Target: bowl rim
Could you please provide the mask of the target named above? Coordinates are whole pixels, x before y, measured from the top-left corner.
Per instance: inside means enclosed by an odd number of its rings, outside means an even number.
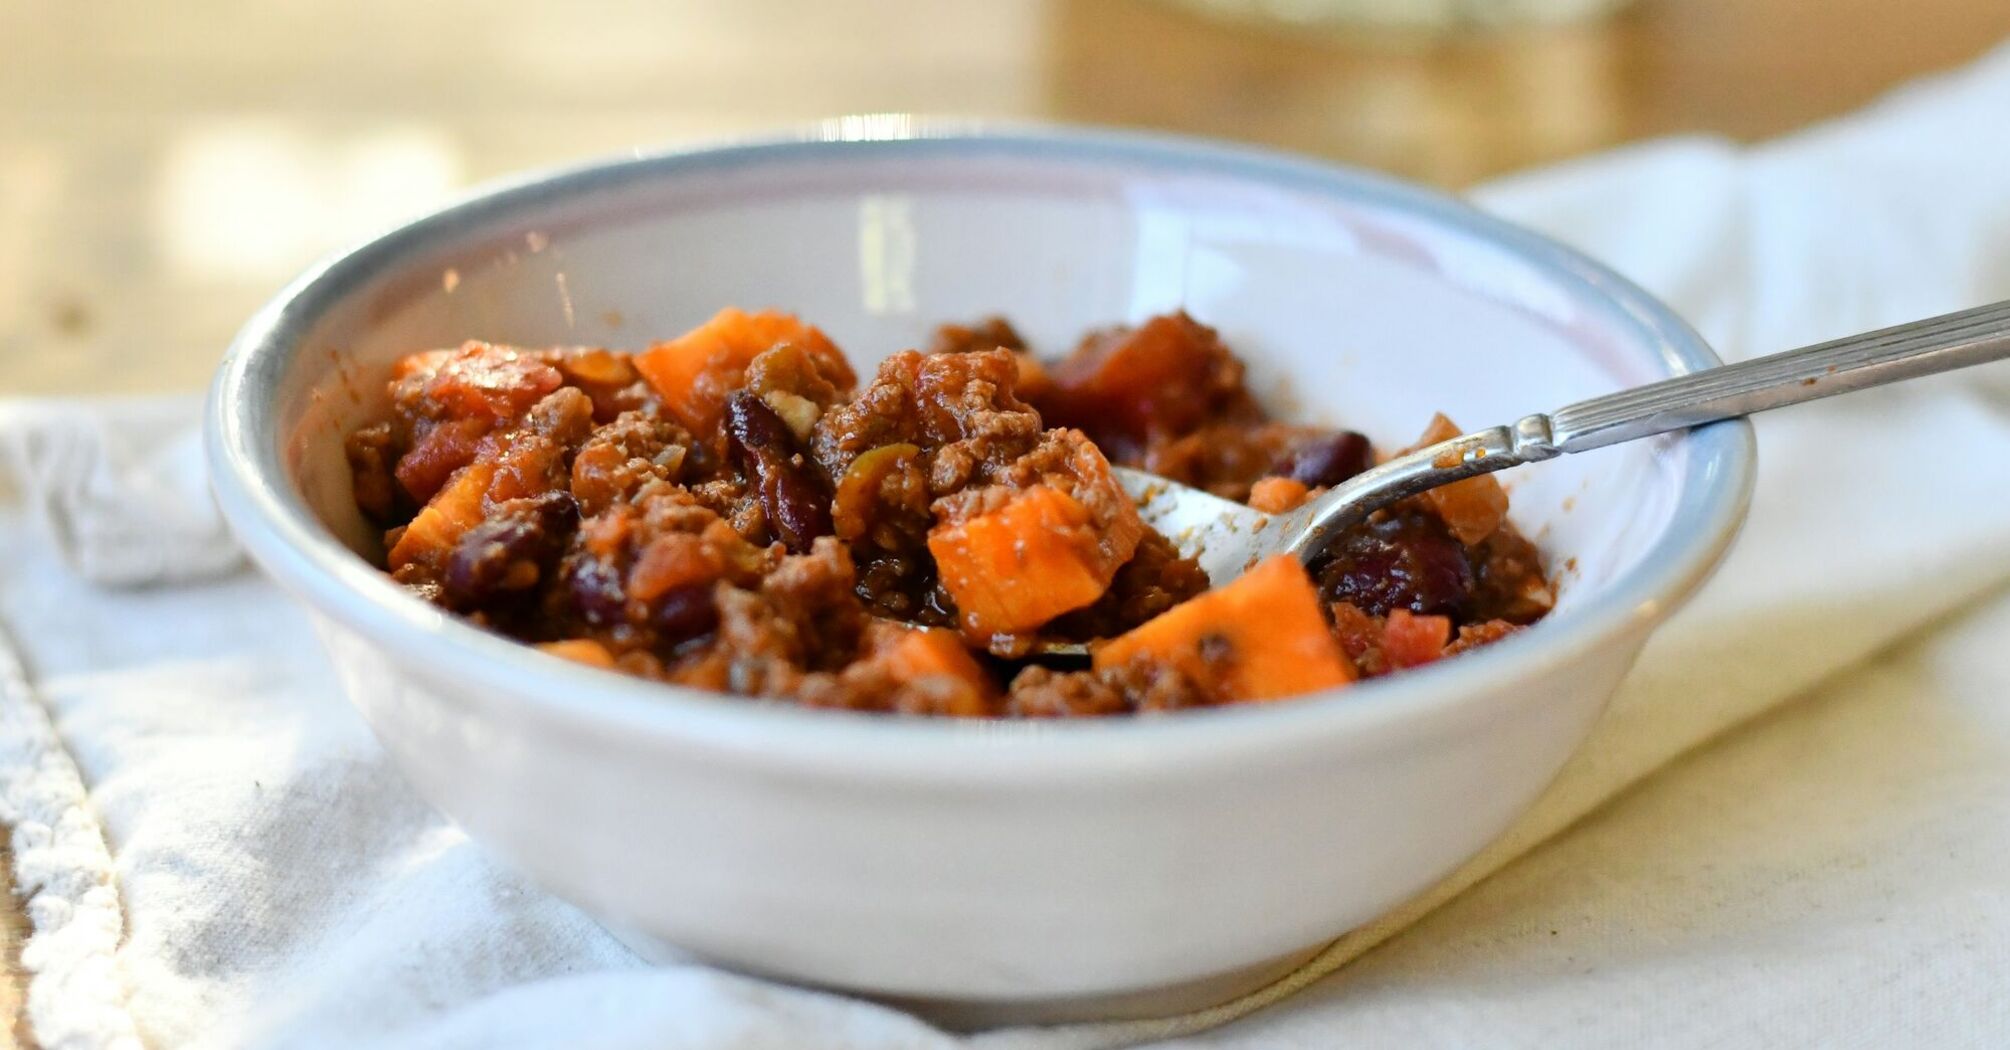
[[[1255,147],[1169,134],[1054,125],[876,116],[835,118],[789,134],[649,151],[522,175],[479,186],[455,202],[327,258],[304,272],[251,317],[233,341],[209,390],[204,430],[211,485],[226,520],[255,563],[318,614],[362,635],[408,670],[427,666],[454,677],[477,708],[526,707],[553,728],[670,742],[716,756],[760,756],[804,769],[982,781],[1236,761],[1285,741],[1330,740],[1337,734],[1402,739],[1463,718],[1492,685],[1533,679],[1665,618],[1709,577],[1732,544],[1749,505],[1757,456],[1751,424],[1743,419],[1711,424],[1674,437],[1690,451],[1671,519],[1651,548],[1595,595],[1500,644],[1340,695],[1124,719],[992,720],[893,717],[715,695],[574,664],[466,623],[410,595],[342,544],[321,524],[287,479],[274,433],[276,389],[304,334],[326,309],[408,254],[538,202],[720,167],[813,161],[836,151],[915,157],[1006,151],[1023,158],[1196,172],[1396,210],[1505,248],[1564,284],[1652,349],[1670,376],[1722,363],[1700,335],[1657,299],[1602,264],[1551,239],[1486,214],[1449,195],[1379,174]]]

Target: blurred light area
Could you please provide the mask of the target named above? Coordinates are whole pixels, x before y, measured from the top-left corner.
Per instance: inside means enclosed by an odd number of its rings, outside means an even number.
[[[438,204],[463,181],[461,159],[445,135],[419,128],[381,128],[347,135],[311,134],[281,121],[249,119],[210,123],[191,128],[168,143],[162,164],[157,211],[161,248],[166,265],[195,280],[267,280]]]
[[[0,0],[0,394],[197,389],[242,321],[313,259],[439,203],[461,185],[524,170],[705,141],[796,133],[892,138],[947,121],[1049,120],[1218,136],[1340,160],[1450,187],[1644,136],[1701,130],[1757,139],[1859,106],[1901,79],[1968,60],[2010,32],[2010,0],[1642,0],[1614,18],[1484,32],[1400,34],[1301,24],[1319,4],[1376,3],[1417,11],[1459,5],[1604,3],[1609,0],[600,0],[587,5],[510,0]],[[898,210],[879,205],[858,215],[882,239],[858,279],[885,310],[927,309],[925,258],[903,262]],[[1202,253],[1154,277],[1140,296],[1227,279]],[[1196,14],[1238,5],[1295,5],[1254,25]],[[841,114],[916,114],[834,121]]]
[[[61,166],[57,156],[40,150],[22,150],[11,153],[0,151],[0,353],[11,349],[14,340],[25,337],[28,324],[30,289],[45,282],[37,268],[40,255],[34,248],[49,204],[60,190]],[[7,383],[0,380],[0,394],[6,391]]]
[[[1189,284],[1189,268],[1195,249],[1193,218],[1180,210],[1148,208],[1136,215],[1134,259],[1134,269],[1127,318],[1143,318],[1158,313],[1184,308],[1197,298]]]
[[[850,115],[822,121],[812,136],[816,141],[833,142],[860,142],[905,140],[915,137],[920,128],[913,115],[902,113]]]
[[[1361,27],[1405,31],[1440,32],[1477,27],[1501,27],[1558,24],[1612,14],[1635,0],[1171,0],[1182,6],[1240,19],[1270,21],[1295,26],[1344,28]]]
[[[320,116],[403,113],[479,122],[490,115],[539,117],[563,110],[587,122],[628,121],[643,129],[644,141],[661,141],[668,126],[748,130],[749,124],[802,122],[839,113],[905,110],[993,114],[1037,109],[1043,97],[1043,50],[1058,0],[602,0],[589,4],[548,4],[514,0],[200,0],[175,5],[143,0],[95,0],[87,5],[31,0],[0,0],[0,89],[46,106],[157,113],[271,111]],[[51,49],[71,58],[71,69],[60,70],[35,50]]]
[[[916,236],[912,215],[913,200],[905,195],[869,195],[860,202],[858,239],[863,301],[867,310],[876,315],[913,313],[916,308],[915,290],[917,257]]]

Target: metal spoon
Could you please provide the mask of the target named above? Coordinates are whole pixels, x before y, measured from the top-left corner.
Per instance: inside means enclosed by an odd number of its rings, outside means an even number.
[[[1291,552],[1309,565],[1348,528],[1381,508],[1438,486],[1532,462],[1834,395],[2010,357],[2010,302],[2002,302],[1677,377],[1601,396],[1438,443],[1394,458],[1348,480],[1293,511],[1270,515],[1139,470],[1117,467],[1116,474],[1146,520],[1197,562],[1218,587],[1270,555]],[[1081,645],[1043,643],[1036,651],[1056,655],[1083,652]]]

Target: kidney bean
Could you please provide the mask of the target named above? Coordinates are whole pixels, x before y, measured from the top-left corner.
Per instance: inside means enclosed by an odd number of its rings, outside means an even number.
[[[1269,473],[1290,477],[1309,487],[1331,487],[1367,470],[1372,465],[1370,443],[1365,436],[1356,432],[1343,430],[1332,435],[1307,441],[1295,447],[1275,464]]]
[[[1467,552],[1433,516],[1403,512],[1350,529],[1318,572],[1321,594],[1327,601],[1347,601],[1370,615],[1382,616],[1398,607],[1423,615],[1447,615],[1461,622],[1473,612],[1475,575]]]
[[[661,597],[656,614],[656,622],[662,644],[673,646],[711,632],[718,624],[719,616],[710,585],[700,584],[673,589]]]
[[[727,404],[726,425],[729,451],[739,468],[753,480],[772,533],[793,553],[807,553],[814,538],[832,533],[829,492],[797,448],[793,432],[765,402],[744,389],[732,395]]]
[[[573,607],[586,623],[599,627],[612,627],[626,622],[626,593],[623,579],[616,567],[597,557],[583,556],[568,560],[568,587]]]
[[[553,570],[577,521],[577,510],[569,493],[552,491],[505,503],[488,518],[471,529],[457,543],[442,581],[444,598],[449,606],[464,610],[477,609],[504,594],[530,591]]]

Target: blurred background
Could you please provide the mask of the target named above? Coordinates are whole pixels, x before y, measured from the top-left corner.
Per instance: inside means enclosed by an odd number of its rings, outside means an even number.
[[[1670,132],[1765,138],[1853,108],[1911,76],[1965,62],[2010,35],[2010,0],[814,0],[632,0],[584,5],[504,0],[191,0],[187,2],[11,0],[0,6],[0,394],[39,394],[197,389],[245,316],[313,258],[501,173],[639,148],[770,129],[845,111],[909,111],[1128,125],[1239,139],[1357,164],[1456,189],[1504,172]]]

